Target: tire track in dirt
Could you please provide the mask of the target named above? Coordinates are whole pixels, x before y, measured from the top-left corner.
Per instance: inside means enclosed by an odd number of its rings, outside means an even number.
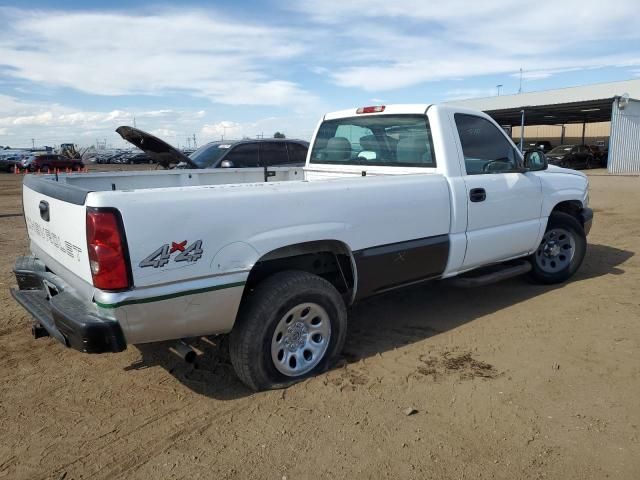
[[[104,435],[92,440],[99,440],[102,445],[87,448],[88,452],[61,466],[36,478],[42,480],[64,475],[79,466],[83,474],[93,479],[131,478],[132,473],[164,452],[179,440],[183,442],[196,432],[202,433],[214,423],[236,414],[240,414],[251,406],[248,398],[242,404],[236,403],[232,406],[211,413],[205,405],[201,405],[200,413],[194,413],[194,408],[198,406],[196,402],[173,408],[167,411],[159,412],[127,432],[111,440],[105,439]],[[172,425],[180,423],[180,427],[163,434],[158,438],[158,432],[167,429],[160,423],[166,423]],[[115,453],[105,464],[99,457],[108,449]],[[133,441],[136,446],[132,449],[127,448],[133,437],[148,438],[145,442]]]

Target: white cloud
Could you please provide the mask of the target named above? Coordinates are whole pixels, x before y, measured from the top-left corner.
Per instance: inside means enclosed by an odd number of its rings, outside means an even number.
[[[221,139],[225,138],[232,139],[242,138],[245,134],[244,132],[245,128],[239,123],[230,121],[222,121],[215,124],[206,124],[201,128],[201,133],[204,138],[208,140]]]
[[[456,89],[450,90],[445,93],[447,100],[460,100],[472,98],[481,98],[486,97],[493,96],[497,94],[497,88],[490,89],[474,88],[460,88]]]
[[[522,67],[529,72],[528,79],[543,78],[568,70],[607,66],[640,64],[640,30],[636,27],[640,21],[637,0],[611,0],[604,8],[600,0],[542,0],[531,6],[509,0],[490,0],[479,2],[456,0],[436,4],[423,0],[409,0],[393,2],[386,0],[316,0],[296,3],[291,8],[307,15],[325,30],[323,50],[328,53],[316,56],[317,61],[325,63],[329,55],[338,61],[329,75],[337,85],[375,91],[404,88],[431,81],[446,80],[493,74],[512,74]]]
[[[187,137],[200,130],[204,111],[151,110],[147,111],[139,110],[134,114],[132,110],[92,111],[80,110],[63,105],[21,101],[7,95],[0,95],[0,144],[19,144],[26,145],[31,143],[31,138],[35,138],[38,143],[51,145],[63,142],[92,143],[97,139],[107,138],[110,143],[124,144],[114,131],[119,125],[132,125],[135,114],[138,127],[145,129],[158,136],[174,143],[185,143]]]
[[[292,116],[290,117],[268,117],[249,122],[223,121],[212,124],[205,124],[200,132],[201,142],[220,140],[221,138],[228,139],[254,138],[259,137],[269,138],[277,131],[285,133],[288,138],[296,138],[310,141],[317,118],[309,116]]]
[[[174,130],[166,128],[158,128],[150,131],[151,134],[162,139],[173,139],[178,137],[178,133]]]
[[[67,87],[96,95],[157,94],[181,90],[209,98],[218,103],[257,105],[297,105],[315,101],[315,97],[293,82],[274,77],[266,72],[278,72],[277,65],[285,64],[305,52],[305,45],[289,30],[256,25],[227,18],[216,12],[188,10],[162,10],[152,15],[137,15],[118,13],[47,11],[34,11],[0,8],[0,63],[9,69],[3,73],[28,81],[56,87]]]

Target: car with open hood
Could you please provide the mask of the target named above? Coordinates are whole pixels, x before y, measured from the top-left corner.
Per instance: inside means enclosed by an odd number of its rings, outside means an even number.
[[[116,130],[122,138],[144,151],[147,156],[165,168],[192,168],[196,169],[209,168],[250,168],[280,166],[304,166],[309,143],[303,140],[291,139],[250,139],[209,142],[188,155],[160,139],[144,131],[132,127],[124,126]]]

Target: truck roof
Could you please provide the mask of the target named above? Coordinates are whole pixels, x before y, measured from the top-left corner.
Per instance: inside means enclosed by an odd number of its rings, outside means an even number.
[[[424,114],[431,104],[393,104],[391,105],[385,105],[383,112],[371,113],[375,115],[386,114]],[[351,117],[359,115],[371,115],[357,112],[358,108],[351,108],[349,109],[326,113],[323,119],[328,120]],[[370,106],[368,105],[363,105],[363,107]]]

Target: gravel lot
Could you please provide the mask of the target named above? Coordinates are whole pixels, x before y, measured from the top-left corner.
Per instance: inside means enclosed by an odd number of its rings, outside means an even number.
[[[91,356],[65,349],[51,339],[32,340],[27,315],[11,298],[8,289],[14,282],[11,270],[15,257],[28,251],[20,198],[20,175],[0,174],[0,331],[0,478],[14,479],[201,478],[205,479],[404,478],[429,479],[640,479],[640,229],[640,177],[611,177],[600,171],[590,171],[595,219],[585,263],[571,282],[555,287],[532,285],[520,278],[473,290],[461,290],[442,284],[421,285],[368,300],[352,309],[346,349],[340,365],[332,371],[282,391],[252,394],[236,379],[218,338],[200,339],[194,344],[203,352],[195,366],[186,365],[168,351],[168,343],[130,347],[123,353]]]

